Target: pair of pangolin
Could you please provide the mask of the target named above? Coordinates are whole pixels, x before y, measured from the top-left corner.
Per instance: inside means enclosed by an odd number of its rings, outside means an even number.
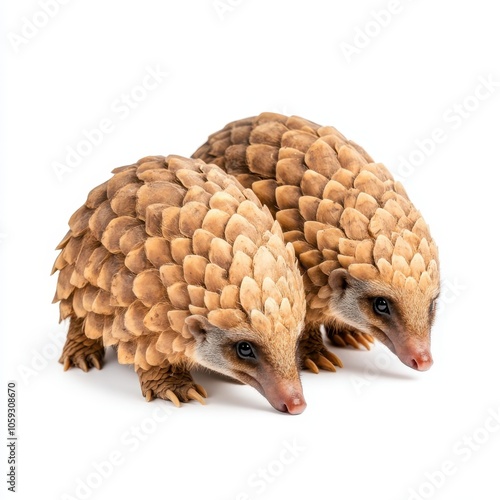
[[[101,368],[105,346],[116,346],[119,363],[134,364],[145,399],[164,398],[178,405],[193,399],[204,403],[205,389],[193,381],[189,370],[195,366],[204,366],[257,388],[277,410],[297,414],[306,409],[299,374],[300,368],[333,370],[342,363],[323,343],[320,326],[334,345],[367,347],[377,338],[409,366],[422,371],[431,367],[430,335],[440,283],[437,248],[422,217],[386,168],[332,127],[323,127],[298,117],[266,113],[232,123],[216,133],[190,158],[153,156],[114,170],[111,179],[91,191],[84,205],[69,220],[70,229],[57,248],[61,250],[53,268],[59,272],[55,302],[60,301],[60,320],[70,318],[68,335],[61,358],[65,370],[74,365],[86,371],[91,367]]]

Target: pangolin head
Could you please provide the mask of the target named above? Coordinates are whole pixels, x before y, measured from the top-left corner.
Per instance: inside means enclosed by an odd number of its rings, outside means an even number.
[[[330,180],[325,189],[342,207],[339,215],[338,226],[318,232],[319,249],[331,257],[336,254],[331,264],[328,285],[332,292],[329,296],[329,312],[359,331],[371,334],[392,350],[406,365],[419,370],[427,370],[433,364],[430,349],[430,332],[434,317],[440,285],[438,252],[427,225],[419,212],[410,201],[402,185],[396,181],[382,164],[368,163],[358,150],[351,146],[339,155],[340,165],[338,180]],[[350,177],[347,187],[340,182],[342,177]]]
[[[256,388],[277,410],[294,414],[301,413],[306,407],[299,375],[298,345],[304,322],[306,306],[302,279],[292,244],[285,245],[281,228],[265,206],[257,212],[256,202],[245,201],[239,205],[237,217],[232,217],[226,226],[226,240],[232,247],[232,260],[225,285],[218,290],[220,296],[219,307],[209,311],[207,315],[194,314],[186,319],[186,326],[196,341],[193,357],[198,364],[237,379]],[[243,226],[249,227],[248,222],[255,224],[259,217],[261,233],[240,231]],[[269,228],[262,230],[263,212]]]

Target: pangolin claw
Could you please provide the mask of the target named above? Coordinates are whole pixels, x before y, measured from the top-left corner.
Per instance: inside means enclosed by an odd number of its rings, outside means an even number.
[[[354,338],[368,350],[371,348],[369,340],[361,333],[355,333],[354,336]]]
[[[149,402],[154,400],[155,398],[155,396],[152,390],[147,390],[145,396],[146,401]]]
[[[304,360],[304,364],[306,368],[307,368],[314,373],[317,374],[319,373],[319,369],[315,362],[310,358],[308,357]]]
[[[168,399],[177,407],[181,407],[180,402],[178,398],[174,392],[172,390],[168,389],[165,394]]]
[[[334,353],[327,350],[322,354],[334,365],[343,368],[343,364],[340,358]]]
[[[375,343],[375,338],[371,335],[367,333],[365,333],[363,334],[366,339],[371,343]]]
[[[92,354],[88,356],[90,364],[92,364],[96,369],[101,370],[102,366],[101,360],[99,356],[95,354]]]
[[[99,371],[102,367],[102,358],[98,354],[94,353],[86,357],[82,355],[73,358],[70,356],[65,357],[63,363],[63,370],[66,371],[73,366],[80,368],[82,371],[87,372],[93,367],[97,368]]]
[[[373,336],[367,333],[349,329],[336,332],[333,328],[326,327],[327,332],[327,336],[333,344],[339,347],[344,347],[351,346],[356,349],[360,349],[361,345],[367,350],[370,350],[371,344],[375,342],[375,340]]]
[[[345,334],[345,338],[346,342],[356,349],[359,349],[360,347],[359,343],[357,341],[350,333]]]
[[[339,335],[338,334],[334,334],[332,337],[332,340],[335,345],[337,345],[341,347],[346,347],[347,345],[343,338]]]
[[[75,362],[77,366],[85,372],[89,372],[89,368],[85,359],[86,358],[80,357],[78,358],[76,358]]]
[[[197,392],[201,394],[205,399],[206,397],[207,399],[208,395],[204,387],[198,384],[194,384],[194,386]]]
[[[328,371],[335,372],[336,372],[336,369],[334,364],[328,359],[321,354],[318,354],[316,361],[316,363],[318,367]]]
[[[206,403],[203,396],[197,392],[197,390],[193,388],[190,388],[187,393],[188,397],[193,400],[195,400],[199,402],[203,405],[207,404]]]

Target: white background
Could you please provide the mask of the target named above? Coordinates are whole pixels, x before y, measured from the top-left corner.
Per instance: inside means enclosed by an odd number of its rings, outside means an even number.
[[[2,422],[0,435],[6,436],[6,380],[18,381],[18,499],[202,498],[209,500],[318,498],[396,500],[431,498],[442,500],[499,499],[500,425],[491,416],[500,412],[498,298],[498,200],[500,85],[498,14],[492,1],[480,0],[458,2],[422,0],[305,1],[223,0],[170,1],[69,0],[45,20],[40,0],[3,2],[0,45],[2,66],[0,259],[2,296]],[[292,417],[275,412],[255,390],[202,372],[194,376],[210,392],[206,407],[191,402],[178,409],[165,401],[144,402],[133,369],[118,365],[111,351],[101,372],[63,371],[57,360],[65,326],[58,324],[58,306],[51,305],[56,279],[49,276],[57,244],[67,230],[67,221],[91,188],[107,179],[111,169],[151,154],[190,154],[213,132],[233,120],[255,115],[263,110],[299,115],[321,124],[335,126],[398,175],[429,224],[441,251],[443,294],[433,335],[434,368],[423,374],[408,369],[380,345],[368,352],[336,349],[346,367],[336,373],[302,374],[308,407],[302,415]],[[53,167],[106,118],[109,130],[79,163],[58,177]],[[159,70],[156,89],[138,89],[149,68]],[[122,95],[132,93],[141,101],[125,106]],[[4,447],[1,471],[5,479],[7,456]],[[11,497],[2,479],[2,499]],[[417,140],[428,150],[418,154]],[[396,13],[376,15],[390,7]],[[441,143],[429,143],[434,133]],[[480,82],[490,80],[489,92]],[[403,167],[403,157],[414,163]]]

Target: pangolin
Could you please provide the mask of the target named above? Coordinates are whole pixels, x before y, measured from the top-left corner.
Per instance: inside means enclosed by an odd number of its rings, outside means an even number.
[[[210,137],[192,156],[214,163],[235,176],[246,187],[250,187],[281,224],[287,242],[292,242],[304,273],[307,307],[305,332],[301,341],[303,362],[311,371],[318,372],[318,367],[329,369],[326,349],[321,338],[320,325],[325,325],[327,335],[335,345],[369,346],[374,337],[391,349],[403,363],[417,370],[426,370],[431,367],[430,334],[440,287],[438,252],[424,219],[409,199],[401,183],[396,181],[384,165],[374,162],[364,149],[346,138],[333,127],[321,126],[296,116],[289,117],[272,113],[263,113],[258,116],[230,123]]]
[[[299,377],[298,340],[303,328],[306,306],[303,284],[292,245],[285,245],[280,225],[252,192],[218,167],[178,156],[153,156],[114,170],[111,179],[91,190],[85,203],[69,220],[69,231],[58,246],[59,252],[52,271],[59,271],[54,302],[60,302],[60,320],[70,319],[68,335],[60,361],[65,370],[74,365],[86,371],[93,366],[100,370],[106,346],[116,346],[119,363],[133,364],[139,377],[143,395],[149,400],[157,397],[171,400],[176,406],[189,400],[205,401],[206,391],[191,378],[190,368],[202,366],[256,387],[278,411],[300,414],[306,406]]]

